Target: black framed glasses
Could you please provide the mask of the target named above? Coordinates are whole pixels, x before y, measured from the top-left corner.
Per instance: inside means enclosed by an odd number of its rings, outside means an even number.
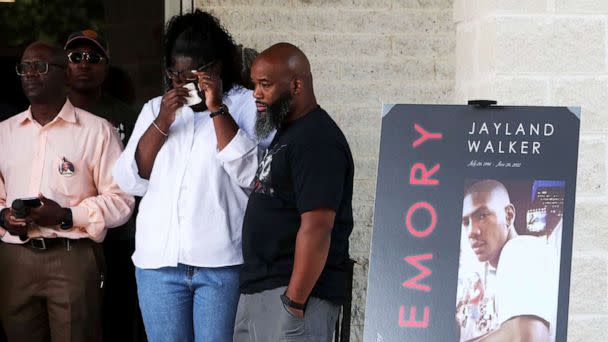
[[[33,62],[23,62],[16,64],[16,73],[20,76],[24,76],[29,74],[36,75],[42,75],[48,73],[49,65],[56,66],[62,68],[66,67],[59,64],[54,63],[50,63],[46,61],[35,61]]]
[[[100,64],[105,61],[105,57],[97,53],[94,53],[73,51],[67,54],[69,62],[76,64],[80,64],[84,61],[91,64]]]
[[[167,68],[166,73],[167,77],[172,80],[176,79],[179,80],[189,82],[198,80],[198,77],[197,73],[206,71],[216,62],[214,60],[196,69],[178,71],[173,68]]]

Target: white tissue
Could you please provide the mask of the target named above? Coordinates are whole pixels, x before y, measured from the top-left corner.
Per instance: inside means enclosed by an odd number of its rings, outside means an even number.
[[[184,85],[184,87],[188,89],[189,91],[189,95],[190,96],[186,97],[187,103],[188,106],[192,106],[198,104],[202,102],[202,98],[198,95],[198,92],[194,83],[191,82]]]
[[[188,89],[189,91],[189,95],[184,99],[188,102],[184,105],[191,106],[198,104],[202,102],[202,98],[198,95],[198,92],[196,87],[194,83],[191,82],[184,85],[183,87]],[[182,114],[182,108],[184,107],[181,107],[177,109],[175,113],[176,117]]]

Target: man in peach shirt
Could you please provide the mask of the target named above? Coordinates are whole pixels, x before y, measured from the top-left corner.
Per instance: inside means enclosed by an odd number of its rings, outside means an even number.
[[[75,107],[67,100],[65,91],[66,73],[66,58],[61,48],[36,41],[28,47],[16,69],[21,78],[23,91],[32,105],[28,110],[0,123],[0,280],[0,313],[9,341],[101,341],[100,302],[103,283],[103,256],[98,243],[104,240],[107,228],[116,227],[127,221],[133,209],[134,199],[121,191],[112,179],[111,170],[123,147],[114,129],[107,121]],[[14,200],[37,196],[43,205],[28,208],[26,217],[11,208]]]

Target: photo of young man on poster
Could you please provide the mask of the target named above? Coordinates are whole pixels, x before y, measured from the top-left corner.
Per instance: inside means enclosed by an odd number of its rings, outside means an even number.
[[[461,249],[456,307],[456,319],[460,332],[460,341],[509,341],[519,339],[527,341],[554,341],[558,296],[559,263],[561,239],[561,224],[564,196],[564,182],[538,181],[509,182],[511,191],[501,181],[489,179],[468,182],[463,199]]]

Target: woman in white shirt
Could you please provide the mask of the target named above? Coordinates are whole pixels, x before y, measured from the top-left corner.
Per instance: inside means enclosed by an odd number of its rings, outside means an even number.
[[[136,248],[133,259],[135,265],[139,300],[149,341],[231,341],[239,292],[239,266],[242,262],[241,241],[242,221],[248,198],[247,190],[255,174],[258,160],[258,146],[267,147],[271,137],[260,143],[255,138],[256,107],[251,92],[238,84],[240,77],[236,45],[214,16],[197,10],[193,13],[173,17],[168,25],[166,35],[166,64],[170,88],[162,97],[154,98],[144,105],[127,146],[113,170],[114,178],[124,191],[142,197],[136,223]],[[183,105],[193,100],[185,87],[186,83],[195,83],[203,102],[190,106]]]

